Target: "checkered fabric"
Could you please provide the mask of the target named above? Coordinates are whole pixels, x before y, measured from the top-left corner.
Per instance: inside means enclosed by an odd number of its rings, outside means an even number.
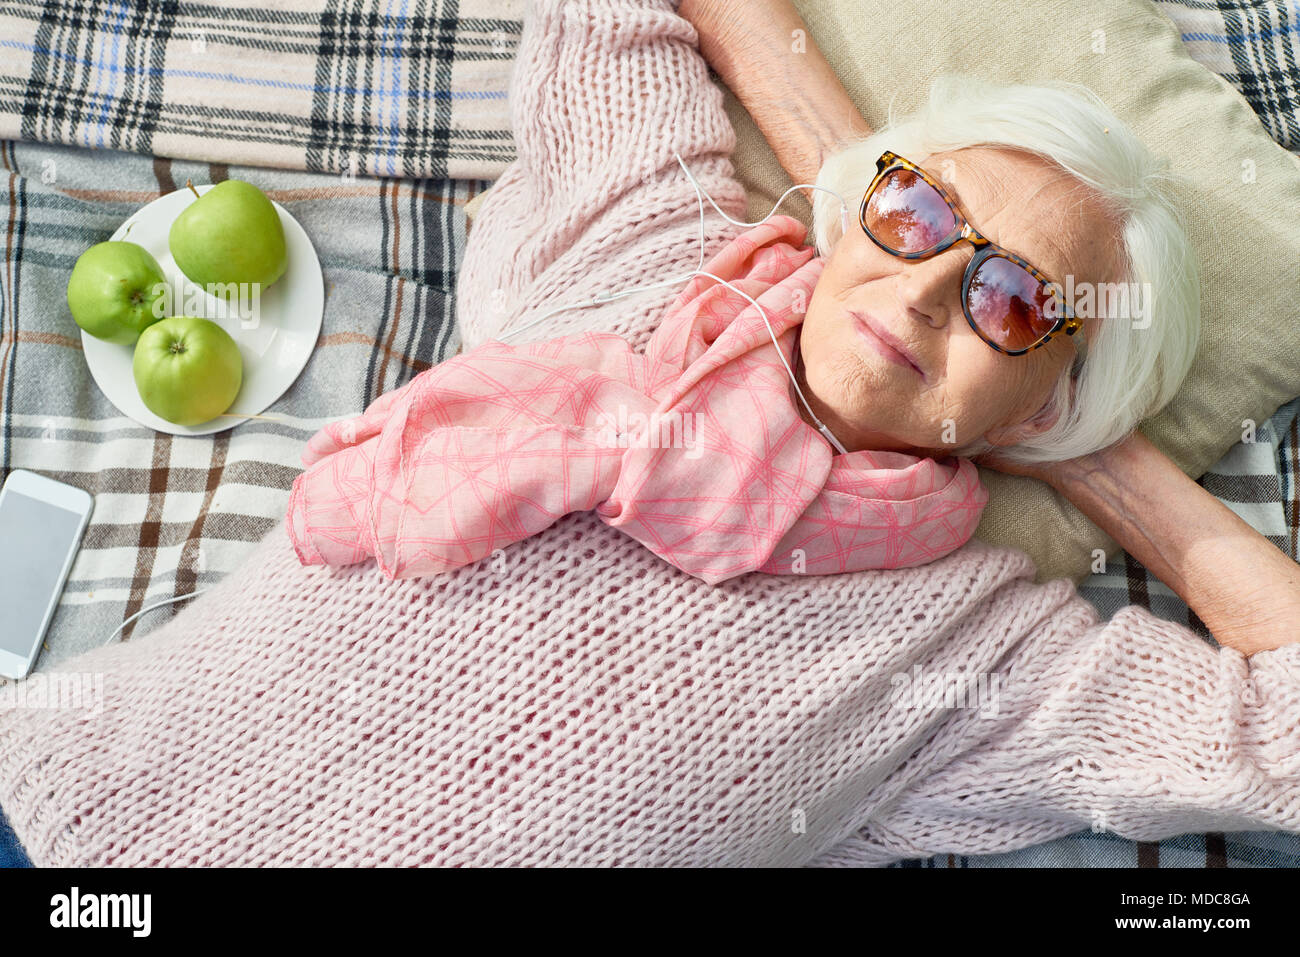
[[[11,141],[0,145],[0,201],[3,205],[4,258],[0,265],[0,476],[23,467],[94,493],[95,510],[36,667],[42,669],[106,641],[119,623],[154,602],[203,588],[234,568],[273,524],[283,520],[290,486],[301,470],[301,453],[308,439],[326,423],[361,412],[371,401],[456,352],[460,345],[453,314],[456,276],[464,243],[463,203],[486,185],[483,181],[368,178],[242,168]],[[307,366],[285,395],[259,417],[213,435],[177,437],[141,426],[120,414],[93,382],[64,296],[68,277],[78,255],[113,232],[138,207],[192,179],[197,185],[231,177],[252,181],[297,218],[311,238],[321,261],[327,293],[322,331]],[[150,611],[123,631],[125,638],[156,625],[184,606],[179,604]]]
[[[1289,151],[1300,151],[1300,0],[1157,0],[1155,5],[1177,25],[1187,51],[1193,58],[1225,79],[1243,94],[1275,141]]]
[[[513,158],[506,99],[510,63],[518,41],[523,0],[264,0],[253,4],[229,0],[79,0],[75,3],[11,0],[0,7],[0,137],[233,164],[411,178],[492,178]]]

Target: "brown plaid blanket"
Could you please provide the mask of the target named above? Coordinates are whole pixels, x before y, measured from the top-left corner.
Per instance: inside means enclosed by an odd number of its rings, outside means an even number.
[[[265,3],[93,0],[75,5],[13,0],[0,6],[0,189],[5,205],[5,262],[0,278],[0,478],[21,466],[79,486],[95,494],[95,511],[37,667],[46,668],[104,641],[120,623],[153,603],[200,589],[231,570],[281,515],[307,438],[328,421],[357,414],[374,398],[458,350],[453,310],[456,274],[464,244],[464,204],[514,157],[505,92],[521,26],[523,0],[277,0]],[[200,185],[232,177],[253,181],[301,221],[321,257],[327,292],[323,329],[311,361],[287,394],[261,417],[212,436],[179,438],[151,431],[120,415],[93,383],[63,293],[79,253],[105,238],[139,206],[192,180]],[[165,605],[125,627],[123,637],[152,626],[182,607]]]
[[[0,279],[3,338],[0,344],[0,469],[26,468],[86,489],[95,495],[94,513],[36,668],[41,669],[105,641],[119,623],[151,603],[208,585],[233,568],[283,513],[305,441],[328,421],[357,414],[374,400],[459,348],[453,310],[456,275],[464,242],[463,204],[486,184],[471,180],[406,180],[273,171],[11,141],[0,144],[6,257]],[[297,381],[264,415],[213,435],[180,437],[155,432],[121,415],[93,383],[63,293],[76,257],[109,234],[139,206],[186,183],[216,182],[230,176],[254,182],[302,222],[321,259],[326,288],[325,321],[313,355]],[[123,632],[128,641],[137,627],[152,628],[182,605],[152,610]]]

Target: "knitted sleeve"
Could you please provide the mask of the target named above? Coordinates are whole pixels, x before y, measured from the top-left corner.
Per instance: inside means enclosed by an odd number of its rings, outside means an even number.
[[[492,187],[470,229],[458,290],[458,321],[465,350],[515,329],[514,343],[598,330],[621,333],[639,353],[686,279],[591,308],[542,317],[557,307],[627,288],[682,277],[700,265],[699,215],[696,194],[674,156],[675,151],[724,210],[734,218],[743,218],[744,196],[728,158],[736,143],[719,87],[711,81],[693,26],[677,14],[672,0],[533,0],[528,7],[510,91],[512,126],[518,156]],[[740,231],[707,207],[705,257],[713,254]]]
[[[1046,628],[1053,636],[1021,644],[989,709],[972,710],[942,729],[912,756],[917,765],[907,785],[837,855],[842,862],[871,863],[943,853],[974,854],[1007,851],[1089,828],[1147,842],[1192,832],[1282,829],[1300,833],[1300,643],[1248,657],[1233,649],[1213,646],[1183,626],[1158,618],[1140,606],[1129,606],[1083,632]]]

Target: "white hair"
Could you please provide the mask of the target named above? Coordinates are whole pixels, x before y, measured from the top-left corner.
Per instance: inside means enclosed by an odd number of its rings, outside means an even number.
[[[1165,187],[1178,180],[1088,87],[1063,80],[1043,85],[1004,85],[969,76],[948,74],[934,79],[926,106],[897,123],[891,105],[886,125],[865,138],[842,146],[825,160],[816,183],[840,194],[849,204],[849,224],[856,226],[857,205],[876,171],[876,159],[887,149],[920,163],[932,153],[982,145],[1020,149],[1054,162],[1107,201],[1122,235],[1119,280],[1144,293],[1147,328],[1130,318],[1097,323],[1087,343],[1082,329],[1073,336],[1081,355],[1063,372],[1041,414],[1061,413],[1049,429],[999,453],[1020,463],[1059,461],[1091,453],[1122,439],[1142,420],[1161,410],[1175,395],[1192,363],[1201,327],[1197,260],[1184,231],[1182,218]],[[819,253],[827,256],[842,235],[840,200],[818,189],[813,200],[813,234]],[[995,447],[979,436],[950,454],[974,456]],[[1118,297],[1105,297],[1101,316],[1109,321]],[[1015,250],[1031,260],[1033,250]]]

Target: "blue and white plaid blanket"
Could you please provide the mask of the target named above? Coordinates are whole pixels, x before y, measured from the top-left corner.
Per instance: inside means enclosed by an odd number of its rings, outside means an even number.
[[[8,0],[0,8],[0,138],[83,146],[227,164],[410,178],[492,178],[514,155],[505,106],[509,72],[521,25],[522,0],[214,0],[98,0],[78,3]]]

